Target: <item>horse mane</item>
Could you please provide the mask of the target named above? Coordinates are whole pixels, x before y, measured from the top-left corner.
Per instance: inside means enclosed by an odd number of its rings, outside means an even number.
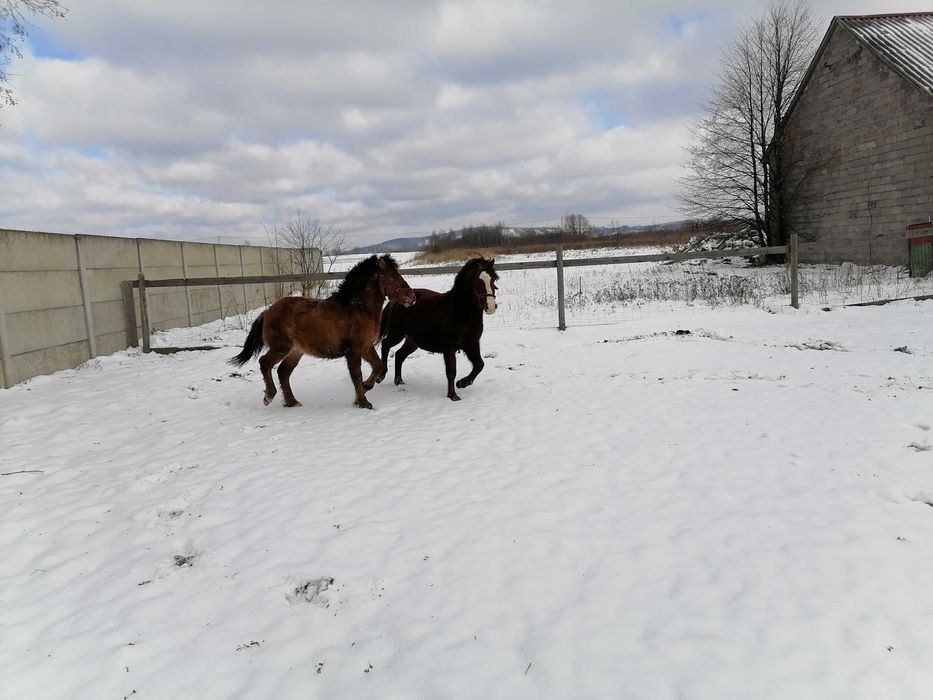
[[[455,278],[452,290],[468,290],[472,291],[472,277],[480,271],[485,270],[489,273],[492,280],[497,281],[499,277],[492,267],[494,263],[494,259],[487,259],[482,256],[478,256],[467,261],[458,273]]]
[[[335,301],[345,304],[350,304],[362,298],[372,277],[380,271],[379,262],[384,261],[388,269],[398,272],[398,264],[390,254],[385,254],[381,256],[373,255],[359,262],[350,269],[331,297]]]

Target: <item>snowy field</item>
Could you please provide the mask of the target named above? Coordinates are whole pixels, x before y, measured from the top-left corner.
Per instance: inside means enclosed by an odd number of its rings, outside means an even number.
[[[0,699],[442,698],[825,699],[930,700],[933,687],[933,301],[842,308],[840,299],[812,293],[797,312],[780,295],[740,304],[660,300],[613,311],[609,301],[596,310],[607,325],[571,324],[567,331],[534,327],[533,274],[502,273],[500,309],[484,335],[485,370],[456,404],[446,399],[442,359],[419,351],[406,362],[406,386],[378,385],[369,395],[376,411],[357,410],[344,363],[304,358],[291,379],[302,408],[263,407],[257,364],[235,371],[224,363],[246,334],[230,319],[197,331],[228,348],[163,356],[127,351],[0,392],[0,670]],[[411,278],[413,286],[447,287],[450,279]],[[906,282],[882,271],[890,290]],[[604,283],[585,278],[594,295]]]
[[[752,267],[742,258],[713,260],[695,260],[674,264],[642,263],[620,265],[569,267],[565,269],[565,298],[567,323],[572,326],[611,324],[649,318],[675,311],[681,314],[721,306],[751,306],[783,314],[789,304],[790,280],[787,266]],[[801,304],[824,307],[927,294],[933,294],[933,277],[922,279],[909,278],[904,267],[806,264],[799,267]],[[509,270],[500,285],[497,314],[486,320],[487,328],[552,328],[557,326],[557,286],[555,269]],[[667,248],[646,247],[572,250],[565,251],[565,259],[625,256],[671,252]],[[410,277],[411,286],[447,290],[453,279],[449,276],[419,275]],[[552,252],[502,257],[501,262],[534,261],[553,261],[556,255]],[[340,257],[332,269],[344,271],[366,255]],[[400,253],[395,256],[404,268],[427,266],[411,264],[412,253]]]

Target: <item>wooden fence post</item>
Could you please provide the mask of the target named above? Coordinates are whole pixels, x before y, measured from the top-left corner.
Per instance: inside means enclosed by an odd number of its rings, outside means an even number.
[[[140,304],[140,308],[142,325],[142,352],[147,353],[151,352],[150,341],[150,331],[147,299],[145,277],[143,273],[138,274],[138,284]]]
[[[790,236],[790,272],[791,294],[791,306],[796,309],[799,308],[799,281],[798,258],[798,234],[793,232]]]
[[[132,282],[130,281],[121,282],[121,289],[125,322],[126,343],[127,347],[139,347],[139,340],[137,328],[137,322]]]
[[[564,293],[564,275],[563,262],[562,245],[558,244],[556,251],[557,283],[558,305],[558,326],[559,330],[566,330],[565,316]]]

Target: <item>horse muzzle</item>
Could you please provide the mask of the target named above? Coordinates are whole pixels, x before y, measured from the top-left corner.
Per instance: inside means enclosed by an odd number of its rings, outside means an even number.
[[[415,304],[416,298],[414,291],[409,288],[398,293],[392,300],[404,307],[409,307]]]

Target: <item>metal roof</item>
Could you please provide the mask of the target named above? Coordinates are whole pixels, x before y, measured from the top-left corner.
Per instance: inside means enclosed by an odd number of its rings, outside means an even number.
[[[848,29],[883,61],[929,95],[933,97],[933,12],[837,17],[837,21]]]

